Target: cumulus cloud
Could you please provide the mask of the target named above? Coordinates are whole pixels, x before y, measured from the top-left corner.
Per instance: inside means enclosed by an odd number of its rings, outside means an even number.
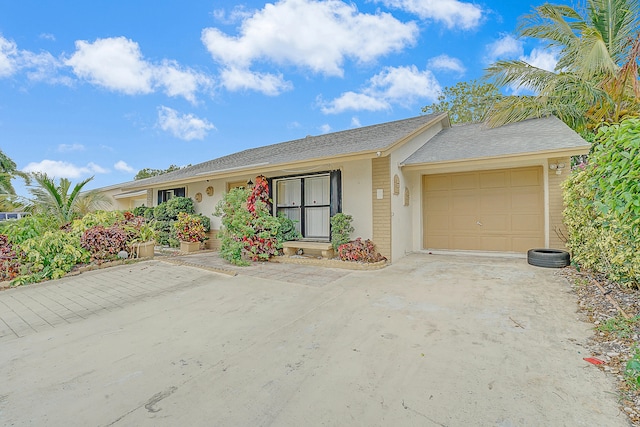
[[[82,151],[85,149],[84,145],[80,144],[59,144],[58,147],[58,151],[61,152]]]
[[[519,58],[533,66],[544,70],[553,72],[554,71],[558,61],[558,52],[553,50],[546,49],[542,49],[534,48],[529,55],[523,56]]]
[[[157,64],[145,60],[137,43],[124,37],[98,39],[92,43],[81,40],[76,41],[76,52],[64,62],[69,66],[78,77],[86,80],[93,84],[112,90],[131,95],[140,94],[147,94],[159,89],[163,90],[168,96],[181,96],[190,101],[195,102],[195,95],[198,90],[211,84],[209,77],[188,68],[181,67],[175,61],[165,60]]]
[[[320,132],[324,134],[331,132],[332,129],[330,125],[328,124],[324,124],[319,127]]]
[[[353,116],[351,120],[351,126],[355,128],[360,127],[362,126],[360,121],[357,117]]]
[[[453,72],[463,75],[467,71],[463,64],[459,59],[451,57],[445,54],[443,54],[432,58],[428,61],[427,65],[430,69]]]
[[[486,62],[492,63],[500,59],[512,59],[524,55],[524,47],[523,42],[508,34],[507,34],[487,46],[487,51]]]
[[[206,120],[198,118],[190,114],[181,114],[175,110],[165,106],[158,107],[158,125],[161,129],[170,133],[177,138],[189,141],[195,139],[204,139],[210,129],[215,129],[215,126]]]
[[[443,23],[449,29],[457,28],[468,30],[476,28],[481,24],[484,12],[480,6],[470,3],[457,0],[376,0],[391,8],[400,9],[416,15],[422,19],[435,21]]]
[[[130,166],[124,161],[121,160],[114,164],[114,169],[123,172],[131,173],[135,171],[135,169]]]
[[[32,162],[26,165],[21,171],[28,173],[35,172],[46,173],[49,177],[60,178],[75,179],[91,175],[108,173],[110,171],[90,161],[86,166],[78,166],[68,162],[51,160],[43,160],[40,162]]]
[[[414,22],[404,23],[387,13],[366,14],[358,12],[357,6],[337,0],[320,1],[314,0],[281,0],[273,4],[267,4],[263,9],[243,17],[238,36],[228,35],[216,28],[207,28],[202,31],[202,41],[216,62],[228,71],[222,79],[222,85],[231,90],[263,88],[260,84],[240,85],[237,79],[232,79],[232,73],[241,73],[245,77],[255,73],[250,69],[255,62],[262,61],[279,65],[299,67],[328,76],[343,76],[343,63],[348,59],[360,62],[369,62],[394,51],[398,51],[415,43],[419,28]],[[289,88],[280,75],[258,74],[254,80],[259,83],[267,83],[268,91],[277,92]]]
[[[394,105],[409,107],[419,100],[435,100],[442,88],[430,70],[419,71],[416,66],[405,66],[403,67],[385,67],[383,71],[372,77],[360,92],[346,92],[329,102],[320,101],[322,112],[326,114],[335,114],[350,110],[359,111],[377,111],[389,109]]]
[[[220,74],[220,80],[222,84],[226,89],[231,91],[244,90],[253,90],[271,96],[276,96],[284,91],[291,90],[294,86],[289,82],[285,81],[281,74],[259,73],[240,68],[224,68]]]
[[[18,67],[18,52],[17,45],[12,41],[8,40],[0,35],[0,77],[5,77],[10,76],[16,72]]]

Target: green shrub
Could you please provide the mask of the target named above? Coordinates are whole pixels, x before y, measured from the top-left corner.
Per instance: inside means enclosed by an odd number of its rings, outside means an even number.
[[[564,197],[565,205],[564,218],[568,233],[568,245],[578,267],[602,273],[609,279],[631,287],[637,287],[640,283],[640,241],[637,237],[640,233],[640,119],[628,119],[617,125],[602,127],[596,137],[596,143],[590,156],[588,165],[578,167],[564,184]]]
[[[165,205],[165,214],[167,220],[177,220],[179,213],[195,214],[195,210],[194,203],[192,199],[187,197],[174,197],[166,202],[159,205],[160,206]]]
[[[125,220],[125,214],[120,211],[97,211],[85,214],[82,218],[74,220],[71,224],[71,231],[78,236],[80,236],[87,230],[93,227],[98,226],[109,227]]]
[[[26,240],[20,246],[23,252],[21,258],[21,274],[11,283],[16,284],[37,282],[48,279],[58,279],[73,269],[75,265],[89,262],[90,253],[81,247],[79,238],[73,234],[60,230],[55,231],[48,231],[39,237]]]
[[[58,230],[58,223],[56,219],[49,215],[37,214],[39,215],[30,215],[17,220],[7,221],[0,222],[0,233],[1,233],[7,236],[9,242],[16,244],[19,244],[28,239],[35,238],[43,234],[47,231]]]
[[[210,231],[211,222],[210,217],[202,214],[196,214],[197,218],[198,216],[202,225],[203,225],[205,233]]]
[[[163,245],[167,245],[172,247],[176,247],[180,244],[175,235],[175,230],[172,225],[174,221],[161,221],[159,220],[155,222],[155,228],[157,232],[157,239],[158,244]]]
[[[245,245],[244,236],[255,233],[250,225],[252,217],[246,206],[247,199],[250,193],[246,188],[234,188],[230,190],[216,206],[214,215],[221,218],[222,226],[219,235],[221,242],[220,254],[222,258],[236,265],[248,265],[249,263],[243,258],[243,254]]]
[[[178,219],[173,224],[176,236],[180,241],[187,242],[202,242],[205,238],[205,230],[199,215],[193,215],[182,212],[178,213]]]
[[[279,224],[278,232],[276,237],[279,243],[280,244],[286,241],[296,240],[302,237],[295,227],[295,221],[290,219],[281,213],[277,217]]]
[[[354,230],[352,223],[353,219],[351,215],[349,215],[342,213],[338,213],[332,217],[330,221],[331,227],[331,242],[334,250],[337,250],[340,245],[350,242],[350,235]]]

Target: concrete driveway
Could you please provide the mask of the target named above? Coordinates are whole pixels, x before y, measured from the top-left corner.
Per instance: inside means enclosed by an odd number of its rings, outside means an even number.
[[[521,259],[414,254],[381,271],[332,273],[324,282],[321,270],[314,285],[297,283],[288,265],[277,265],[289,281],[240,274],[233,277],[190,266],[173,265],[158,260],[100,270],[52,282],[0,291],[0,425],[103,426],[482,426],[629,426],[625,415],[618,410],[613,384],[596,368],[581,359],[590,355],[584,345],[590,333],[589,325],[580,321],[568,283],[553,270],[533,267]]]

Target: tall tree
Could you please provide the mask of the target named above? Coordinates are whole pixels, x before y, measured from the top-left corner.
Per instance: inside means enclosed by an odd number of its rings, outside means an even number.
[[[134,176],[134,180],[138,180],[147,178],[160,175],[178,170],[182,168],[182,167],[172,164],[166,169],[156,169],[146,168],[141,170]],[[192,166],[190,164],[184,167]]]
[[[108,203],[104,197],[99,193],[92,191],[82,193],[82,188],[94,178],[92,177],[88,178],[78,183],[71,188],[72,182],[65,178],[61,178],[57,186],[55,181],[44,173],[33,173],[32,176],[36,184],[28,189],[33,197],[32,202],[34,212],[44,213],[48,214],[57,219],[59,224],[63,225],[91,210],[95,210],[106,206]]]
[[[518,36],[540,39],[548,48],[558,52],[558,63],[553,71],[544,70],[521,60],[498,61],[487,69],[487,77],[500,87],[508,86],[532,91],[534,95],[505,97],[493,107],[489,115],[489,123],[494,126],[540,116],[554,114],[578,131],[604,122],[616,122],[626,117],[640,114],[640,91],[638,85],[638,62],[640,58],[640,4],[638,0],[586,0],[586,9],[578,11],[570,6],[547,4],[534,8],[533,13],[524,17],[517,29]]]
[[[17,202],[15,197],[16,193],[11,181],[17,177],[23,178],[28,185],[29,181],[29,175],[18,170],[16,163],[0,150],[0,210],[5,211],[10,211],[21,207],[20,203]]]
[[[437,102],[423,107],[422,111],[426,113],[447,112],[452,123],[475,123],[484,121],[489,110],[502,96],[500,92],[496,86],[490,83],[485,82],[481,83],[476,80],[472,80],[468,82],[459,82],[450,87],[445,87],[438,97]]]

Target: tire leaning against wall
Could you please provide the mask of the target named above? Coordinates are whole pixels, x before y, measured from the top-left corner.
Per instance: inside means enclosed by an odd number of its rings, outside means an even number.
[[[527,253],[527,262],[531,265],[549,268],[562,268],[570,265],[570,255],[567,251],[555,249],[530,249]]]

